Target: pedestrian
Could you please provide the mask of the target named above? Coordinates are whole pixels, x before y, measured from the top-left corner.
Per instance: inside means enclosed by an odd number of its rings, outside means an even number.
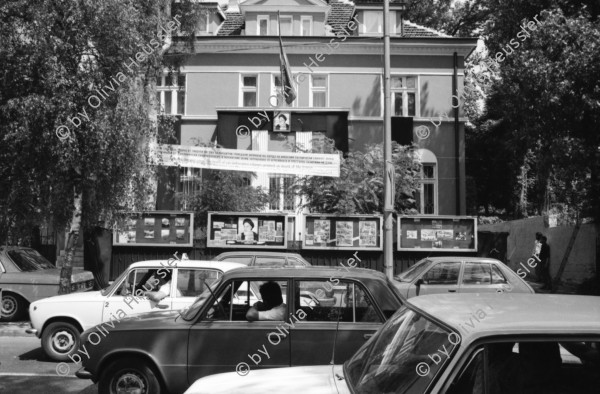
[[[542,236],[541,241],[541,245],[539,257],[540,263],[540,269],[541,279],[544,285],[541,289],[552,290],[552,283],[550,275],[550,248],[547,242],[547,237]]]
[[[534,273],[536,277],[536,281],[541,281],[541,271],[540,258],[539,258],[541,250],[541,239],[543,235],[540,231],[535,233],[535,238],[534,247],[532,252],[532,256],[536,262]]]

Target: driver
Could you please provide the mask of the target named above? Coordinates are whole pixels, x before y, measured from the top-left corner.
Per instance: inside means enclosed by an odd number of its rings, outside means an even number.
[[[286,313],[286,305],[283,301],[280,285],[273,281],[269,281],[262,284],[259,290],[262,298],[262,302],[260,301],[256,302],[247,312],[246,317],[248,321],[267,320],[284,320]]]

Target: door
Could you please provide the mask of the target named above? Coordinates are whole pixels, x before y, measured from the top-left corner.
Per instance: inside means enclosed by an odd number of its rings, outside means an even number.
[[[205,291],[207,285],[211,285],[222,276],[222,271],[212,269],[190,268],[182,268],[180,267],[176,269],[176,280],[175,285],[177,290],[172,298],[172,310],[179,310],[191,305],[200,294]]]
[[[308,279],[295,279],[294,284],[294,301],[293,316],[286,327],[291,333],[291,358],[292,366],[313,365],[325,365],[331,362],[335,341],[335,363],[340,364],[350,358],[376,331],[384,321],[371,297],[360,283],[336,279],[332,281]]]
[[[200,378],[211,374],[237,371],[241,376],[258,369],[290,366],[290,336],[279,334],[284,321],[260,321],[250,322],[246,320],[246,314],[253,296],[256,296],[253,290],[269,279],[263,278],[259,280],[251,279],[247,280],[239,279],[230,281],[219,288],[216,293],[216,300],[211,296],[210,304],[190,330],[188,346],[188,380],[190,384]],[[280,286],[283,300],[287,298],[288,281],[272,279]],[[285,316],[289,316],[289,309]]]
[[[454,293],[458,291],[458,282],[461,266],[461,262],[441,262],[434,265],[426,272],[421,276],[422,282],[420,289],[419,295],[446,293]],[[415,286],[416,285],[412,285],[411,288]]]
[[[163,284],[165,274],[170,273],[174,270],[162,268],[158,269],[154,268],[135,268],[130,270],[119,285],[115,287],[115,291],[105,299],[102,315],[102,322],[111,320],[111,314],[118,318],[124,312],[127,316],[165,309],[171,309],[172,300],[171,295],[174,289],[174,285],[172,279],[170,282],[169,293],[166,298],[157,303],[148,299],[149,298],[143,295],[145,291],[157,291]]]

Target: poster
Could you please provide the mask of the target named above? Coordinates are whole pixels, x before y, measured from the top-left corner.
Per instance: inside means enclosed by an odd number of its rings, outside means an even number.
[[[367,215],[353,215],[307,214],[305,217],[305,227],[302,248],[309,249],[356,250],[382,250],[382,225],[383,219],[381,216]]]
[[[424,241],[435,241],[437,240],[436,236],[436,232],[432,229],[422,229],[421,232],[421,240]]]
[[[275,213],[248,213],[226,212],[210,212],[208,220],[207,243],[207,247],[236,248],[287,248],[287,239],[286,228],[287,214]]]

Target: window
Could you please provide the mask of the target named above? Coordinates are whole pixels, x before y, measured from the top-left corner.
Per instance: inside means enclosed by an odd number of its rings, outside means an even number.
[[[327,107],[327,90],[328,80],[326,75],[316,75],[312,74],[311,77],[311,87],[310,106],[313,107],[320,108]]]
[[[257,21],[257,27],[258,30],[256,35],[265,36],[270,34],[269,26],[270,26],[269,16],[258,16]]]
[[[376,310],[373,302],[361,285],[350,282],[340,281],[336,284],[330,281],[316,281],[297,281],[295,287],[296,301],[295,310],[302,309],[307,315],[304,321],[316,321],[337,322],[339,317],[339,322],[350,322],[360,323],[383,322]]]
[[[285,257],[275,257],[261,256],[257,256],[256,261],[254,265],[257,266],[265,267],[269,266],[276,267],[281,267],[285,266],[286,262]]]
[[[437,214],[437,196],[436,192],[437,186],[437,168],[435,163],[422,163],[421,178],[420,182],[421,184],[420,190],[416,199],[418,205],[418,209],[421,214],[429,214],[433,215]]]
[[[290,16],[282,16],[279,18],[279,22],[281,27],[281,35],[284,36],[289,36],[293,35],[293,30],[292,25],[293,27],[292,17]]]
[[[229,256],[227,257],[218,261],[236,262],[248,265],[252,262],[253,256]]]
[[[257,107],[257,84],[258,79],[256,75],[241,75],[241,97],[242,101],[241,106],[246,107]]]
[[[119,296],[133,295],[138,297],[143,295],[145,291],[158,291],[161,286],[165,281],[166,273],[173,271],[163,268],[159,269],[140,268],[131,270],[118,290],[114,294],[115,296]]]
[[[401,116],[416,117],[416,91],[417,81],[416,77],[412,76],[405,77],[401,76],[391,76],[391,84],[392,106],[393,107],[395,116]]]
[[[198,168],[185,167],[181,167],[179,170],[179,181],[178,192],[182,193],[182,197],[180,200],[180,208],[184,210],[191,209],[189,205],[188,199],[200,193],[202,184],[202,169]]]
[[[491,284],[491,270],[489,264],[467,262],[465,264],[465,268],[463,276],[463,284]]]
[[[492,284],[506,284],[508,283],[505,277],[501,271],[500,268],[493,264],[491,265],[492,271]]]
[[[460,268],[461,262],[446,262],[444,263],[438,263],[427,272],[423,277],[424,284],[433,285],[453,285],[457,284],[459,275]]]
[[[361,33],[370,34],[383,34],[383,11],[362,11],[362,18]]]
[[[157,77],[157,102],[159,103],[160,113],[171,115],[179,114],[184,115],[185,113],[185,102],[186,80],[186,75],[170,73],[168,75]]]
[[[198,296],[207,289],[207,285],[210,286],[218,280],[222,275],[221,271],[211,270],[189,269],[183,269],[179,268],[177,276],[177,287],[182,297],[196,297]]]
[[[209,20],[209,16],[208,12],[205,12],[208,10],[203,10],[206,11],[202,13],[199,17],[198,28],[198,34],[204,35],[205,34],[209,34],[209,28],[210,24]]]
[[[271,175],[269,179],[269,209],[279,211],[294,211],[296,206],[295,201],[295,195],[292,189],[293,181],[293,177],[284,177]]]
[[[301,16],[301,28],[300,35],[303,36],[311,36],[312,34],[312,17],[310,16]]]

